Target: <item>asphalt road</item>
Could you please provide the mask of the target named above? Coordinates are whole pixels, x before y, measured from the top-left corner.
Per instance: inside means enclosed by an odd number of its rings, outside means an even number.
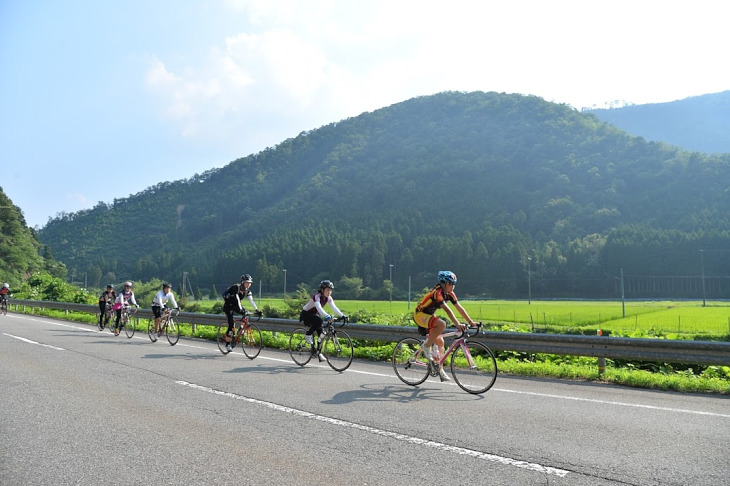
[[[571,381],[499,377],[493,389],[481,396],[468,395],[453,384],[430,380],[416,388],[400,383],[389,364],[356,361],[345,373],[336,373],[322,362],[299,367],[284,352],[266,349],[253,361],[238,351],[223,357],[215,343],[182,338],[174,348],[162,340],[152,344],[144,333],[129,339],[90,326],[40,317],[10,314],[0,317],[0,485],[74,485],[331,484],[386,485],[400,484],[569,485],[728,485],[730,399],[721,396],[669,393]]]

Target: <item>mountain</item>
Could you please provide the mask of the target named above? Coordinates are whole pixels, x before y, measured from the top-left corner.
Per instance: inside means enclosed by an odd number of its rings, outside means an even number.
[[[11,285],[11,290],[19,287],[20,283],[26,281],[29,275],[35,272],[44,271],[61,278],[66,278],[65,266],[55,263],[48,247],[41,245],[34,230],[28,227],[21,211],[0,188],[0,285],[7,282]]]
[[[253,274],[266,293],[281,293],[283,277],[288,277],[289,291],[301,282],[310,288],[323,278],[336,280],[339,296],[382,296],[391,274],[397,295],[432,284],[436,270],[454,269],[464,294],[522,298],[531,284],[533,296],[619,296],[618,272],[626,268],[627,289],[648,294],[668,286],[678,293],[697,292],[698,267],[699,249],[706,250],[707,275],[728,275],[730,263],[719,251],[730,244],[730,155],[706,155],[633,136],[588,114],[537,97],[477,92],[448,92],[416,98],[302,133],[273,147],[187,179],[161,183],[137,194],[76,213],[60,215],[39,231],[39,237],[69,269],[71,274],[99,275],[105,281],[165,279],[179,281],[184,272],[197,287],[223,289],[245,272]],[[727,292],[727,280],[718,279],[712,292]],[[645,282],[644,276],[663,276]]]
[[[710,153],[730,153],[730,90],[718,93],[704,95],[666,103],[633,105],[616,108],[586,110],[596,115],[601,120],[614,125],[634,135],[641,136],[649,140],[666,142],[689,150]]]

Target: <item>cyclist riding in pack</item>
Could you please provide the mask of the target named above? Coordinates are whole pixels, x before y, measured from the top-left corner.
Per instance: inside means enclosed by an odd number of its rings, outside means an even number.
[[[1,289],[0,287],[0,302],[5,302],[7,305],[7,298],[9,294],[9,287],[10,287],[8,283],[4,283],[2,287]]]
[[[113,289],[113,284],[108,284],[105,291],[101,294],[98,301],[100,313],[99,322],[100,326],[105,318],[106,308],[107,303],[111,303],[113,304],[116,299],[116,293]]]
[[[137,308],[139,308],[132,290],[133,285],[131,281],[126,281],[123,286],[123,290],[116,296],[114,308],[116,315],[114,334],[119,335],[121,328],[120,323],[122,308],[125,305],[133,305]]]
[[[165,281],[162,285],[162,289],[153,297],[152,310],[155,318],[154,331],[155,333],[160,334],[160,321],[161,323],[163,309],[168,301],[170,301],[174,309],[180,310],[171,290],[171,284]]]
[[[454,288],[457,281],[456,275],[450,271],[439,271],[437,275],[438,284],[425,295],[414,310],[413,319],[418,326],[420,335],[429,335],[424,347],[424,353],[429,360],[433,360],[431,347],[437,343],[440,354],[444,354],[444,341],[442,336],[447,324],[445,320],[434,315],[437,310],[444,310],[453,324],[460,330],[464,330],[465,326],[459,322],[447,303],[451,302],[465,320],[472,326],[476,325],[459,302],[454,292]],[[442,381],[450,380],[442,368],[439,368],[439,375]]]
[[[241,299],[248,298],[251,305],[257,315],[263,314],[258,308],[254,300],[253,295],[250,289],[253,281],[252,276],[248,274],[243,274],[239,283],[231,285],[224,293],[224,305],[223,309],[226,315],[228,323],[228,327],[225,339],[227,343],[226,348],[229,353],[232,349],[231,344],[233,334],[234,320],[233,313],[238,313],[242,315],[246,312],[242,305]]]
[[[335,285],[329,280],[323,280],[320,284],[319,290],[314,294],[304,306],[300,314],[299,321],[310,327],[305,333],[305,339],[308,344],[312,345],[314,331],[322,335],[322,326],[323,322],[330,322],[332,318],[324,309],[325,305],[329,304],[330,308],[340,317],[348,317],[339,310],[331,296]],[[320,361],[324,361],[325,357],[320,353],[318,357]]]

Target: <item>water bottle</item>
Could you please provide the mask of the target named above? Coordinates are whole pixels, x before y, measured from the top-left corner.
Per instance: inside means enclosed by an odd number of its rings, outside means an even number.
[[[440,355],[439,348],[437,344],[434,344],[432,347],[432,353],[434,362],[438,363],[440,360]]]

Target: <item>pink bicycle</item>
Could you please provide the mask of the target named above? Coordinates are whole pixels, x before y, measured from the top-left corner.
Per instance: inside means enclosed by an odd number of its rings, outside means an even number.
[[[451,355],[450,367],[451,373],[457,385],[465,391],[472,394],[480,394],[489,390],[496,381],[497,373],[497,366],[495,357],[492,351],[482,343],[468,340],[478,334],[481,327],[479,322],[473,334],[469,335],[468,330],[443,333],[442,337],[456,337],[442,357],[438,357],[438,351],[434,349],[432,362],[423,353],[424,345],[427,339],[405,338],[398,342],[393,350],[392,363],[396,374],[400,380],[409,385],[415,386],[421,384],[430,376],[438,377],[439,366],[445,366],[447,358]]]

